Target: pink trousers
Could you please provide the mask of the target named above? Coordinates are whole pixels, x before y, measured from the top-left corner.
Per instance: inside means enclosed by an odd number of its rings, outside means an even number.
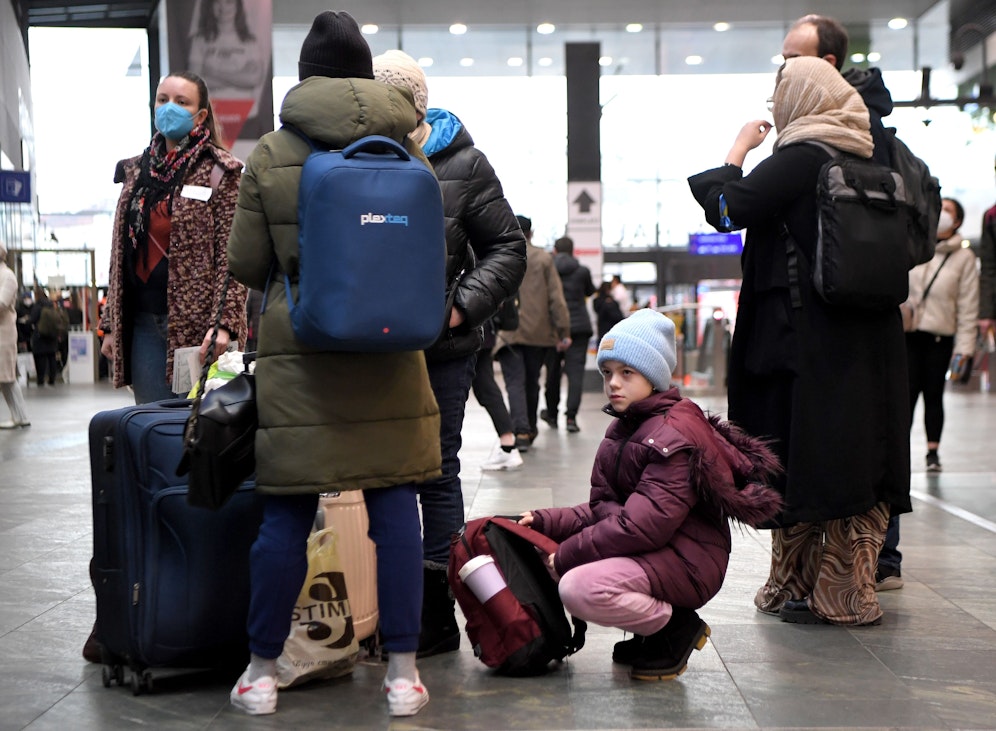
[[[615,627],[637,634],[647,636],[660,630],[668,623],[672,614],[671,604],[650,596],[650,581],[643,569],[633,559],[620,557],[601,560],[569,570],[560,580],[559,593],[566,609],[573,616],[602,626]]]

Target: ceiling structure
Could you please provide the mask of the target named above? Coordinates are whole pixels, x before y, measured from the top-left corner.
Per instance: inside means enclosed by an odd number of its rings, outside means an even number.
[[[340,0],[334,4],[336,9],[348,11],[363,22],[399,25],[431,25],[457,22],[496,25],[527,22],[612,24],[620,21],[665,24],[701,23],[722,20],[729,22],[766,22],[790,20],[809,12],[825,12],[848,24],[857,24],[895,17],[918,18],[936,4],[937,0],[729,0],[713,0],[703,3],[680,0],[502,0]],[[159,5],[159,0],[110,0],[106,2],[54,0],[13,0],[15,7],[30,26],[93,27],[146,27]],[[300,24],[329,7],[328,0],[284,0],[274,3],[274,24]]]

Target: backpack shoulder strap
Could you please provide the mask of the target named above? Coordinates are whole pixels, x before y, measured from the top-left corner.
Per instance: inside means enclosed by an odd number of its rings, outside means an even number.
[[[216,162],[211,171],[210,178],[210,186],[212,190],[217,190],[220,183],[225,172],[224,168],[221,164]]]
[[[314,153],[323,149],[316,141],[307,135],[297,127],[291,124],[285,123],[281,125],[281,129],[286,129],[295,134],[307,143]]]

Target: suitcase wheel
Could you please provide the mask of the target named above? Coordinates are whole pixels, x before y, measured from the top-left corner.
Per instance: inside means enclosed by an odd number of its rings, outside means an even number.
[[[146,670],[142,673],[132,672],[131,679],[131,686],[133,695],[137,696],[145,692],[152,692],[153,684],[152,675],[150,671]]]
[[[124,667],[119,664],[113,664],[102,666],[102,680],[105,688],[109,688],[114,681],[119,686],[124,686]]]

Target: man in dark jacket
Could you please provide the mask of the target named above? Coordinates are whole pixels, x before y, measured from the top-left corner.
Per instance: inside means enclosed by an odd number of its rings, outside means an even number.
[[[440,409],[440,440],[442,455],[442,477],[420,485],[423,525],[424,596],[418,658],[459,649],[460,633],[446,575],[451,535],[459,530],[465,519],[458,455],[466,403],[476,370],[477,353],[483,343],[483,325],[496,313],[501,303],[516,293],[526,269],[525,240],[496,175],[485,155],[475,148],[473,140],[461,121],[447,110],[427,108],[427,87],[424,73],[414,58],[394,49],[374,58],[375,79],[411,92],[419,124],[409,137],[421,146],[439,180],[443,197],[447,254],[446,282],[449,307],[449,327],[426,352],[430,381]]]
[[[570,345],[558,344],[546,360],[547,374],[545,389],[546,408],[539,416],[552,427],[557,428],[560,397],[561,375],[566,374],[568,385],[566,408],[566,427],[568,432],[576,433],[580,430],[576,420],[582,397],[585,365],[589,341],[593,333],[591,320],[585,300],[595,292],[590,271],[573,256],[573,240],[565,235],[554,242],[554,263],[560,278],[570,317]]]
[[[846,29],[834,18],[812,14],[802,17],[793,24],[783,42],[783,58],[806,56],[823,58],[840,71],[846,58],[849,38]],[[868,109],[870,129],[874,146],[872,159],[882,165],[892,166],[891,146],[882,119],[893,112],[893,101],[878,68],[862,69],[852,68],[841,75],[858,92]],[[902,588],[903,584],[901,576],[902,553],[898,550],[899,539],[899,516],[891,516],[884,544],[879,556],[875,578],[877,591]],[[896,373],[894,377],[906,380],[908,375],[905,368],[902,373]]]

